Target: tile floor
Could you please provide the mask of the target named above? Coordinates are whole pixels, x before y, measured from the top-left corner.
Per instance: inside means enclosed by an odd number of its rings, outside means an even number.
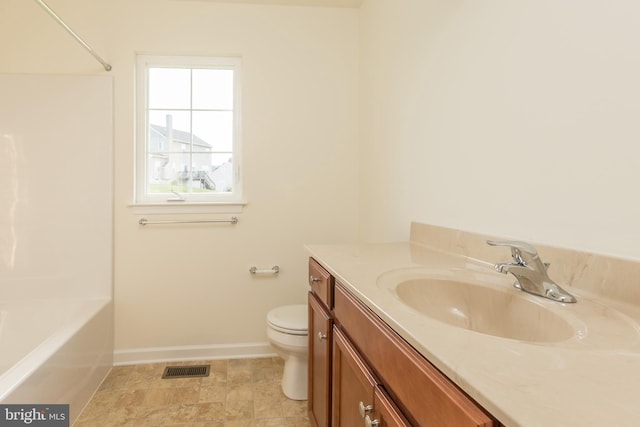
[[[221,360],[181,363],[163,363],[118,367],[114,367],[92,399],[73,425],[75,427],[110,427],[115,426],[150,427],[245,427],[309,427],[306,401],[294,401],[285,397],[280,387],[283,365],[282,358],[268,358]],[[211,372],[209,377],[198,378],[160,379],[166,365],[190,365],[211,364]]]

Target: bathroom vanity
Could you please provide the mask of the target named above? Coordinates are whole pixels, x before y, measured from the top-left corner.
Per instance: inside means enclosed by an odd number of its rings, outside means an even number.
[[[359,425],[372,426],[433,426],[487,427],[500,425],[491,415],[470,398],[353,295],[314,259],[309,259],[309,283],[312,289],[309,294],[309,355],[309,416],[313,426],[351,427]]]
[[[631,379],[640,376],[640,314],[634,290],[623,302],[615,299],[629,291],[609,285],[611,278],[602,276],[618,270],[628,277],[640,273],[635,263],[541,247],[542,259],[553,262],[549,274],[566,286],[568,276],[578,280],[583,287],[567,286],[578,300],[575,304],[559,303],[514,289],[513,278],[495,272],[492,264],[509,259],[509,252],[486,246],[486,237],[412,225],[412,241],[386,244],[309,245],[309,416],[313,427],[396,426],[593,426],[597,425],[640,426],[640,408],[636,403],[640,385]],[[561,268],[563,264],[578,268],[578,272]],[[590,268],[579,268],[584,261]],[[467,323],[455,323],[463,317]]]

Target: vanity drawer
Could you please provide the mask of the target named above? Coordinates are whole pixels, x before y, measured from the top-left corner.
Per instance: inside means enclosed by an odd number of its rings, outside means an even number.
[[[387,391],[397,403],[413,425],[425,426],[487,427],[497,425],[487,413],[405,341],[369,309],[337,282],[334,291],[334,316],[340,327],[351,340],[366,360]]]
[[[309,258],[308,272],[309,274],[308,279],[312,292],[330,309],[332,308],[333,300],[333,276],[312,258]]]

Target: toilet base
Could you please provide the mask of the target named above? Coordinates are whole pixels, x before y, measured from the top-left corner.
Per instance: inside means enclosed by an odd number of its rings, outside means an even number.
[[[303,357],[298,357],[290,355],[285,359],[284,370],[281,384],[283,392],[289,399],[296,400],[306,400],[308,391],[307,389],[308,379],[308,374],[307,369],[308,363],[306,355]]]

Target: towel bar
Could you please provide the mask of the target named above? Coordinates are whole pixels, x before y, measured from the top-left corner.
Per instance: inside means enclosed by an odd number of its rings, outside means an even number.
[[[142,226],[156,224],[180,224],[203,223],[223,223],[238,224],[238,217],[231,217],[230,219],[218,220],[166,220],[152,221],[142,218],[137,222]]]

